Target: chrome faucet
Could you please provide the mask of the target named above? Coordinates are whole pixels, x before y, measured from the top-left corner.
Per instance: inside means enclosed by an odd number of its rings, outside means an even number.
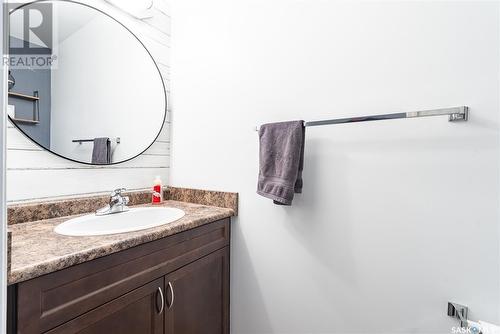
[[[129,196],[122,196],[122,192],[127,190],[124,188],[120,188],[115,190],[111,193],[109,203],[107,206],[97,210],[95,214],[99,216],[106,215],[123,212],[129,211],[129,207],[127,206],[129,203]]]

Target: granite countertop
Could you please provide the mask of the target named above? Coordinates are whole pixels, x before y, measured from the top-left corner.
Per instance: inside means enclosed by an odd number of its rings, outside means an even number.
[[[233,216],[235,212],[231,209],[169,200],[160,205],[185,210],[186,216],[172,223],[157,227],[133,232],[101,236],[81,237],[72,237],[60,235],[54,232],[54,227],[63,222],[76,216],[63,217],[11,225],[7,228],[12,232],[11,263],[11,270],[8,276],[8,284],[14,284],[110,254],[187,230],[222,219]]]

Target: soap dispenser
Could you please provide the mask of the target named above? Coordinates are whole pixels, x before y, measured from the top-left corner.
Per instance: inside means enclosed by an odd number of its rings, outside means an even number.
[[[155,204],[160,204],[163,200],[162,182],[160,176],[156,176],[155,180],[154,181],[153,186],[152,203]]]

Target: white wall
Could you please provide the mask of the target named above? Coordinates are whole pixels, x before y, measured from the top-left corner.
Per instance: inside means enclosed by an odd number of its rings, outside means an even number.
[[[94,167],[70,162],[44,151],[24,137],[21,133],[10,124],[7,130],[7,143],[8,147],[7,158],[7,198],[9,202],[33,199],[50,198],[68,195],[106,192],[112,189],[123,186],[129,189],[139,189],[151,186],[155,175],[161,175],[165,183],[168,178],[170,163],[170,118],[169,113],[162,132],[151,148],[139,157],[129,162],[108,167]],[[153,56],[159,67],[169,94],[170,78],[170,24],[169,5],[162,6],[162,11],[154,9],[154,17],[143,20],[137,20],[113,7],[101,0],[85,0],[84,2],[92,5],[108,13],[127,26],[146,46]],[[160,2],[165,0],[156,0]]]
[[[112,138],[112,162],[115,163],[133,158],[147,148],[156,138],[163,124],[166,110],[165,92],[160,73],[148,53],[137,40],[125,29],[110,18],[90,9],[83,8],[80,13],[93,12],[95,17],[60,43],[57,49],[58,60],[57,67],[52,70],[52,101],[50,117],[51,135],[50,148],[55,152],[82,162],[91,162],[93,145],[73,143],[73,139],[107,137]],[[119,145],[114,141],[117,137],[122,141]],[[63,7],[75,5],[66,3]]]
[[[240,192],[240,214],[233,224],[231,300],[232,333],[449,333],[458,323],[445,316],[448,300],[469,305],[472,318],[499,323],[499,145],[498,126],[499,104],[499,10],[497,2],[358,2],[269,0],[235,1],[175,0],[172,6],[172,93],[173,109],[171,185],[234,191]],[[467,105],[471,107],[471,121],[461,124],[448,123],[445,118],[402,120],[310,128],[307,132],[303,195],[297,197],[292,207],[279,207],[255,194],[258,169],[258,139],[253,127],[264,122],[297,119],[311,120],[452,106]]]

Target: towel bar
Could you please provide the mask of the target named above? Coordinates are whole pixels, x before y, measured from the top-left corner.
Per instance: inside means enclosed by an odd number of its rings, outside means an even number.
[[[350,123],[396,119],[413,118],[437,116],[448,116],[448,120],[451,122],[462,121],[468,121],[469,115],[469,108],[466,106],[461,106],[457,107],[445,108],[438,109],[426,110],[407,112],[384,114],[368,116],[355,117],[335,119],[303,122],[305,127],[339,124]],[[258,131],[260,127],[256,127],[255,130]]]
[[[77,143],[82,144],[84,142],[94,142],[94,139],[76,139],[71,141],[74,143]],[[116,143],[119,144],[121,143],[121,138],[119,137],[118,136],[115,140]]]

